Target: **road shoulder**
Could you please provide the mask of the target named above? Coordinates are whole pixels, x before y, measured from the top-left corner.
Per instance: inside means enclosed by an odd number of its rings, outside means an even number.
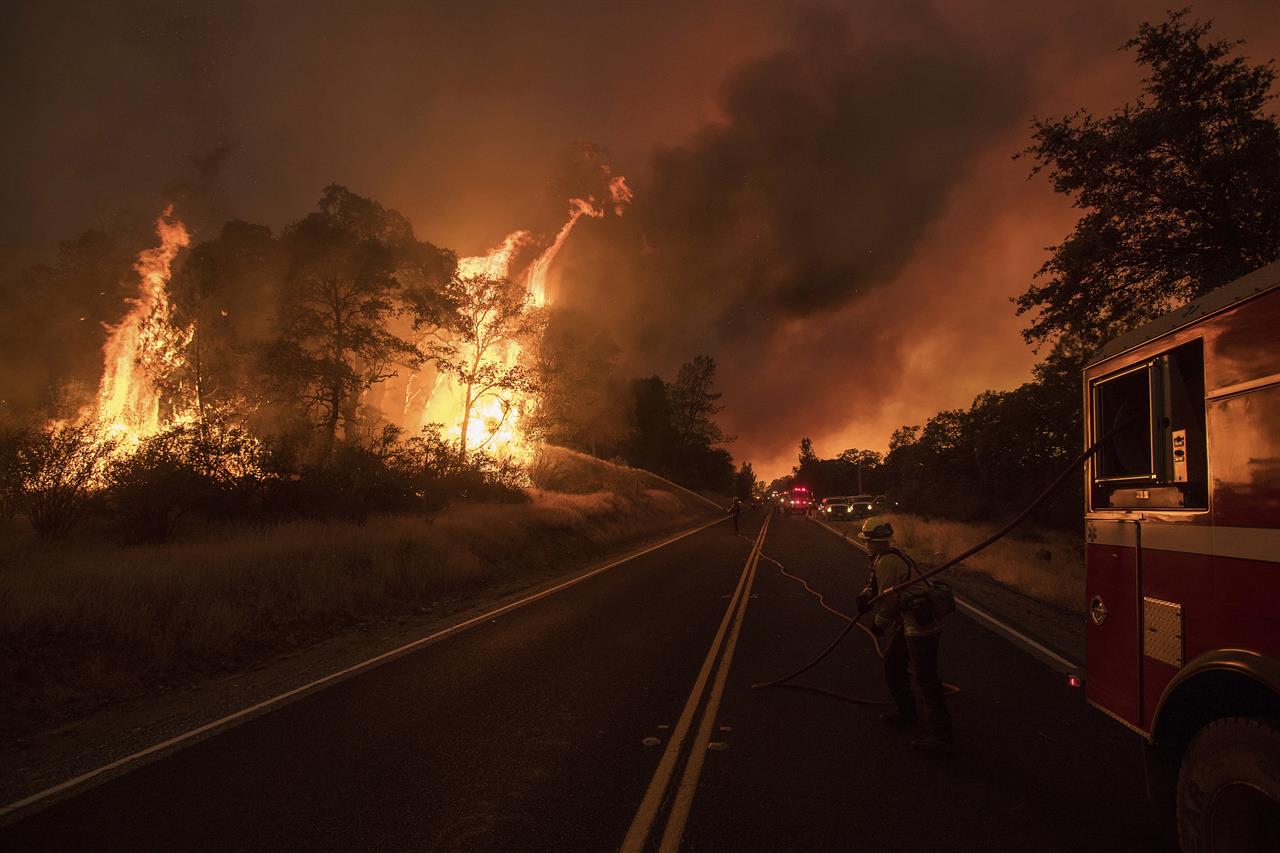
[[[252,666],[221,677],[208,678],[181,685],[159,686],[149,693],[109,707],[75,721],[0,745],[0,764],[8,769],[0,779],[0,804],[9,804],[284,694],[445,629],[647,551],[678,536],[716,522],[712,519],[682,524],[588,560],[580,559],[556,574],[528,577],[462,596],[441,599],[417,615],[390,617],[362,623],[307,647],[277,654]],[[95,784],[131,769],[132,765],[95,777]],[[147,762],[172,751],[168,749],[148,755]],[[198,737],[173,747],[179,749],[202,738]]]
[[[1072,663],[1083,666],[1085,655],[1084,625],[1080,615],[1030,597],[995,580],[983,573],[968,569],[961,565],[947,570],[944,574],[946,581],[957,594],[972,605],[1025,634]],[[814,519],[819,524],[854,547],[859,547],[854,539],[859,525],[851,522],[826,522]],[[921,559],[918,564],[926,571],[937,564]]]

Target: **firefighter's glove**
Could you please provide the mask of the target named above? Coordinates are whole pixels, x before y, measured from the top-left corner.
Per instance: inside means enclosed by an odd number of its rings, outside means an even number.
[[[870,607],[871,602],[875,595],[867,588],[862,591],[856,598],[856,606],[858,615],[865,613]]]

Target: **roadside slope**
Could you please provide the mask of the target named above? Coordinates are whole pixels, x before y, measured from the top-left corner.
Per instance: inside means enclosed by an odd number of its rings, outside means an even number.
[[[359,524],[302,522],[267,528],[233,530],[216,537],[143,548],[53,549],[28,541],[0,541],[0,685],[0,763],[16,776],[0,780],[3,795],[64,774],[67,765],[116,753],[143,740],[157,741],[190,727],[193,715],[213,718],[399,644],[460,613],[472,611],[720,515],[720,508],[646,473],[552,448],[549,457],[561,461],[561,489],[578,488],[578,494],[535,487],[522,504],[459,504],[433,516],[389,516]]]

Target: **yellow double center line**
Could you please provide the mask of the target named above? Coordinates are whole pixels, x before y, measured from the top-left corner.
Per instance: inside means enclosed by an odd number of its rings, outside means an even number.
[[[696,735],[692,740],[688,757],[674,790],[658,850],[662,853],[673,853],[678,850],[688,817],[740,632],[761,552],[772,514],[768,514],[758,532],[726,611],[668,744],[620,849],[624,853],[643,853],[674,780],[680,757],[688,741],[694,718],[700,705],[703,709]],[[710,692],[705,690],[710,680]]]

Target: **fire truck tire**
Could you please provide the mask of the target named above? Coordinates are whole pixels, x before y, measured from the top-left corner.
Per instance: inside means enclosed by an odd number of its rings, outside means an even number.
[[[1193,739],[1184,756],[1179,774],[1177,793],[1177,819],[1179,840],[1183,853],[1227,853],[1231,851],[1280,850],[1280,724],[1273,720],[1238,717],[1217,720],[1204,727]]]

